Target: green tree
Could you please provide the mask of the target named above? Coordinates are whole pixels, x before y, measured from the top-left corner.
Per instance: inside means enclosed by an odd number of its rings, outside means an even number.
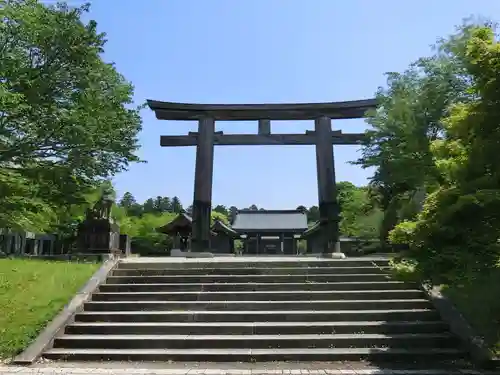
[[[212,210],[215,212],[217,212],[227,217],[229,216],[229,213],[227,208],[223,205],[218,205]]]
[[[146,200],[143,205],[143,211],[145,214],[157,212],[154,199],[150,198]]]
[[[170,198],[168,197],[157,196],[154,202],[155,211],[159,213],[168,212],[174,211],[172,209],[172,204]]]
[[[167,255],[173,244],[172,238],[156,231],[157,228],[165,225],[176,217],[175,213],[166,212],[161,214],[155,213],[147,213],[140,217],[133,217],[125,225],[121,225],[121,231],[131,236],[132,240],[131,244],[133,252],[145,255],[151,254],[156,255],[163,254]]]
[[[233,223],[238,211],[238,208],[234,206],[230,206],[229,209],[228,216],[231,224],[232,223]]]
[[[126,213],[130,216],[140,216],[142,213],[143,208],[142,207],[136,200],[134,196],[129,192],[126,192],[123,196],[119,203],[119,206],[123,207],[126,211]]]
[[[171,200],[171,202],[172,212],[179,213],[183,210],[183,207],[181,203],[179,198],[176,196],[174,196]]]
[[[456,35],[446,41],[445,45],[453,54],[455,63],[463,67],[470,82],[469,94],[470,100],[453,104],[442,121],[444,125],[444,137],[432,142],[431,150],[435,161],[435,167],[440,176],[439,185],[426,197],[423,208],[414,221],[401,223],[391,233],[391,240],[409,242],[411,251],[410,255],[418,261],[418,266],[420,273],[436,282],[453,283],[457,277],[462,280],[468,275],[481,273],[497,266],[500,255],[500,184],[500,163],[497,156],[500,141],[498,104],[500,100],[500,46],[491,27],[470,26],[463,29]]]
[[[307,214],[308,212],[307,208],[305,206],[301,205],[300,205],[295,209],[302,212],[303,212]]]
[[[307,210],[307,214],[308,222],[316,222],[320,220],[319,210],[318,206],[312,206]]]
[[[34,210],[42,212],[61,205],[70,205],[84,202],[84,195],[101,180],[125,169],[129,163],[139,160],[135,153],[138,147],[137,135],[141,128],[139,108],[131,108],[133,88],[116,70],[112,64],[105,63],[102,59],[105,43],[105,35],[97,32],[97,26],[94,20],[85,25],[80,18],[89,7],[71,8],[64,4],[46,6],[34,0],[0,0],[0,108],[0,169],[4,170],[1,190],[23,192],[16,188],[16,179],[30,185],[32,191],[24,197],[26,203],[22,206],[12,206],[13,200],[7,201],[0,200],[4,215],[0,226],[11,227],[24,223],[33,228],[34,219],[20,220],[6,211],[12,208],[20,212],[43,201],[46,210]]]
[[[127,209],[131,208],[133,205],[137,203],[134,197],[130,192],[125,192],[119,203],[119,205]]]
[[[230,223],[229,222],[229,220],[228,216],[222,213],[216,211],[212,211],[211,216],[211,220],[212,224],[217,220],[218,220],[226,224]]]
[[[451,104],[470,100],[468,92],[470,85],[462,65],[457,64],[449,44],[441,43],[436,46],[436,53],[432,57],[420,59],[414,63],[403,73],[387,73],[387,88],[380,88],[377,93],[378,107],[367,120],[373,129],[367,132],[362,158],[356,162],[366,168],[377,167],[370,184],[370,196],[385,213],[380,230],[380,237],[384,242],[389,232],[399,221],[414,217],[418,210],[421,202],[417,199],[421,194],[439,183],[440,176],[436,169],[430,147],[432,142],[442,136],[444,130],[441,119],[447,115]]]
[[[0,169],[0,201],[3,207],[0,211],[0,226],[14,230],[27,230],[37,232],[47,228],[52,221],[57,217],[57,213],[54,207],[50,206],[39,194],[38,186],[33,184],[26,178],[14,171],[4,169]]]
[[[168,197],[163,197],[161,202],[161,206],[162,212],[169,212],[173,211],[172,207],[172,203],[170,198]]]

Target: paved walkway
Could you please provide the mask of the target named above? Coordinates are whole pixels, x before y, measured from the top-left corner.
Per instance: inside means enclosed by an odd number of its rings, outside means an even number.
[[[435,370],[431,369],[425,370],[398,370],[374,368],[364,369],[281,369],[272,370],[260,369],[247,370],[231,369],[188,369],[130,368],[101,368],[51,367],[0,367],[0,375],[31,375],[40,374],[47,375],[51,374],[86,375],[125,375],[129,374],[133,375],[137,374],[150,375],[373,375],[462,375],[499,375],[500,372],[481,372],[473,370]]]
[[[18,366],[0,366],[0,375],[33,375],[37,374],[44,375],[55,374],[60,375],[64,374],[71,375],[166,375],[373,375],[490,375],[500,375],[500,371],[481,371],[468,369],[458,370],[453,366],[445,365],[438,369],[434,368],[424,369],[415,365],[402,366],[401,364],[385,368],[362,362],[337,362],[283,363],[279,362],[273,363],[186,363],[152,362],[143,363],[139,362],[111,362],[93,363],[69,362],[61,363],[43,362],[28,367]]]

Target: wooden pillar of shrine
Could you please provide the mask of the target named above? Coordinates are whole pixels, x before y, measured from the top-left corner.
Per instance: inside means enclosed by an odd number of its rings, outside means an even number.
[[[333,253],[340,253],[339,232],[339,208],[337,200],[333,146],[331,139],[331,118],[323,116],[315,120],[315,137],[317,172],[319,210],[320,218],[319,222],[320,228],[320,236],[324,255],[329,255]]]
[[[192,251],[197,252],[208,251],[210,247],[210,225],[213,175],[214,145],[215,121],[211,117],[199,120],[197,139],[194,190],[193,208],[192,237],[191,239]]]

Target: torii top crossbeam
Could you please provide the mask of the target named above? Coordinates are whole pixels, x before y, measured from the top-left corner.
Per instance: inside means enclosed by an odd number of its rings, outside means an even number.
[[[164,120],[199,120],[203,118],[211,118],[216,121],[247,121],[264,119],[273,120],[312,120],[324,116],[333,119],[352,119],[365,117],[366,110],[376,108],[376,99],[361,100],[337,102],[313,103],[283,104],[193,104],[169,102],[150,100],[147,101],[149,107],[155,112],[157,119]]]

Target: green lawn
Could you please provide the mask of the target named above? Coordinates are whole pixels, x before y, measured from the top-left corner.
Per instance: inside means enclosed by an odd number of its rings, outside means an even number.
[[[441,285],[441,292],[450,299],[468,322],[473,328],[478,335],[482,336],[493,351],[500,356],[500,268],[496,268],[490,272],[485,272],[473,275],[453,285]],[[414,267],[408,264],[403,263],[401,264],[392,264],[394,278],[405,281],[418,281],[419,278],[415,271]]]
[[[70,300],[100,266],[100,264],[92,263],[79,263],[17,259],[0,259],[0,358],[8,358],[22,351],[41,330]]]
[[[443,286],[443,294],[450,298],[469,323],[486,341],[495,352],[500,356],[500,269],[496,269],[490,273],[483,273],[472,278],[469,281],[450,286]]]

